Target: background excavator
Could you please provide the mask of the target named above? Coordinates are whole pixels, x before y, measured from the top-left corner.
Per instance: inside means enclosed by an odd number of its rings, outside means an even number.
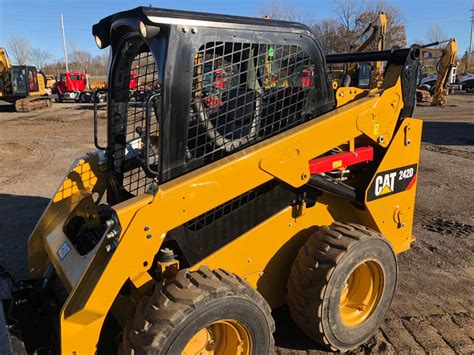
[[[430,58],[436,57],[440,53],[435,53],[431,47],[446,43],[446,46],[442,49],[442,53],[436,66],[437,77],[436,82],[432,91],[417,88],[416,92],[417,102],[428,102],[432,95],[431,105],[436,106],[440,106],[445,105],[446,101],[447,92],[446,88],[449,83],[449,76],[452,71],[456,57],[457,51],[456,39],[452,38],[444,42],[437,42],[422,46],[424,52],[434,52]],[[333,71],[332,74],[338,84],[345,87],[349,86],[364,89],[378,87],[383,80],[383,71],[382,62],[378,61],[372,63],[350,63],[345,66],[342,80],[337,78],[342,75],[338,75],[337,71]],[[355,39],[350,48],[350,52],[381,51],[384,49],[384,38],[387,28],[387,18],[385,13],[381,11],[371,24]]]
[[[436,85],[435,83],[431,105],[434,106],[443,106],[446,104],[446,100],[447,92],[446,88],[449,83],[448,79],[454,65],[456,57],[457,51],[457,44],[456,39],[452,38],[447,41],[446,46],[442,49],[442,54],[436,66],[437,76]]]
[[[341,75],[338,75],[337,71],[332,72],[333,76],[338,83],[340,80],[340,85],[345,87],[349,86],[363,88],[372,88],[377,86],[383,81],[383,70],[381,61],[371,63],[367,62],[361,63],[349,63],[345,65],[343,73],[342,80],[338,79]],[[380,11],[377,16],[357,38],[352,43],[350,47],[350,52],[379,51],[384,50],[384,38],[387,26],[387,18],[384,12]]]
[[[46,87],[46,77],[43,73],[38,71],[35,66],[17,65],[12,65],[5,49],[0,47],[0,100],[6,101],[14,104],[17,112],[28,112],[52,106],[52,101],[48,94]]]
[[[436,75],[434,76],[437,79],[431,88],[424,85],[425,80],[433,78],[429,77],[421,80],[421,85],[416,89],[417,102],[428,102],[432,96],[431,105],[434,106],[445,106],[447,93],[447,85],[453,82],[450,78],[452,75],[457,52],[457,44],[455,39],[453,38],[443,42],[435,42],[422,46],[422,52],[423,52],[421,61],[423,64],[423,59],[439,58],[438,62],[435,65]],[[445,47],[441,51],[441,55],[438,48],[429,48],[443,43],[447,43]]]

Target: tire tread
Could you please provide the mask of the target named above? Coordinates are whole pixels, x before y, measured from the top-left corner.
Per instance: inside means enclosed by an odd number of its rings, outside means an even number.
[[[300,329],[318,343],[332,351],[339,350],[331,345],[328,339],[325,335],[321,319],[323,302],[325,296],[327,283],[342,257],[359,241],[368,238],[384,238],[381,234],[361,225],[350,223],[335,222],[330,226],[324,226],[310,236],[298,253],[291,270],[288,285],[288,304],[291,316]],[[315,325],[315,314],[317,314],[316,321]],[[312,269],[308,270],[310,264]]]
[[[174,279],[166,280],[163,284],[156,287],[151,296],[144,296],[138,304],[132,321],[127,324],[123,331],[122,354],[147,354],[160,349],[176,327],[186,321],[187,317],[195,310],[216,299],[226,296],[235,296],[245,298],[257,304],[267,320],[272,334],[275,330],[275,324],[271,314],[271,310],[265,299],[244,280],[234,274],[221,269],[212,270],[205,266],[201,266],[196,272],[185,269],[179,271]],[[270,335],[270,348],[274,349],[274,340]]]

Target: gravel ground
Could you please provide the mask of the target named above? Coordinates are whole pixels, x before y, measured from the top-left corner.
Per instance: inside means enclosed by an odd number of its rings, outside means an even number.
[[[414,230],[417,239],[411,250],[399,256],[399,280],[397,294],[384,324],[374,337],[356,351],[360,353],[398,352],[403,353],[474,353],[473,289],[474,285],[473,240],[474,212],[473,193],[474,95],[450,95],[448,105],[442,108],[425,106],[418,107],[414,116],[425,120],[424,126]],[[10,112],[7,106],[0,106],[0,263],[17,277],[25,277],[27,268],[27,239],[36,222],[71,162],[86,152],[94,149],[92,141],[92,110],[90,105],[56,104],[52,109],[22,114]],[[277,351],[282,354],[313,354],[322,353],[315,344],[301,333],[289,318],[287,309],[283,307],[273,312],[277,322],[276,341]],[[104,129],[104,119],[99,124]]]

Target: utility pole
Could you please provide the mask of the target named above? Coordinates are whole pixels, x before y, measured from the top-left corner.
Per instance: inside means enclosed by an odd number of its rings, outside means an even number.
[[[471,26],[470,37],[468,53],[467,52],[465,69],[467,72],[469,69],[470,64],[471,60],[472,44],[473,33],[474,23],[474,5],[470,10],[471,14],[471,18],[470,16],[471,22]]]
[[[66,72],[69,72],[68,67],[68,61],[67,52],[66,41],[65,37],[64,24],[63,15],[61,14],[60,18],[61,24],[62,36],[63,40],[64,54],[65,58]]]

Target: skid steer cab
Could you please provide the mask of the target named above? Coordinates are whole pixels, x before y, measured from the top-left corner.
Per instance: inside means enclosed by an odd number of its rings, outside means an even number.
[[[12,300],[5,300],[9,330],[24,341],[28,353],[43,349],[62,354],[146,353],[167,354],[268,354],[274,349],[272,309],[287,304],[292,318],[303,332],[327,349],[346,351],[366,342],[382,322],[393,298],[397,279],[397,254],[410,249],[422,122],[413,118],[419,48],[327,55],[312,31],[300,23],[159,9],[148,7],[117,13],[92,26],[96,44],[101,48],[111,47],[108,93],[108,116],[106,133],[95,126],[97,151],[74,161],[29,239],[28,252],[30,278],[12,285]],[[384,82],[371,91],[353,87],[333,88],[326,64],[385,61]],[[135,73],[140,98],[129,94],[130,72]]]

